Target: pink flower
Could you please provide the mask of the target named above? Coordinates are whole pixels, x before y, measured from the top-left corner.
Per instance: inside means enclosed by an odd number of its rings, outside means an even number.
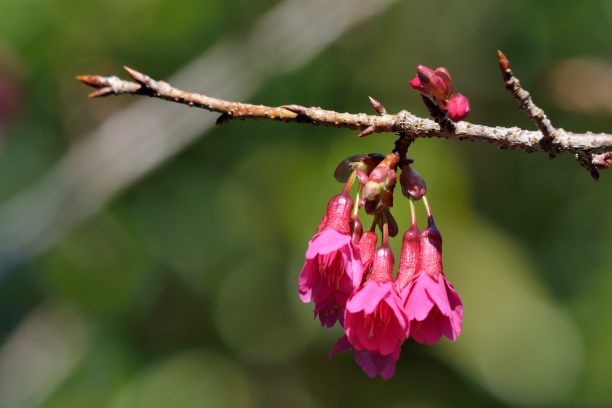
[[[440,110],[447,113],[449,118],[455,122],[465,119],[469,113],[470,109],[468,99],[463,95],[459,93],[453,95],[453,90],[452,81],[450,75],[446,69],[442,67],[437,68],[434,70],[422,65],[417,65],[417,75],[408,83],[411,87],[426,95],[432,96]]]
[[[452,121],[456,122],[460,121],[464,119],[468,116],[470,110],[469,101],[463,94],[457,93],[452,96],[448,102],[447,106],[448,110],[448,116]]]
[[[416,69],[418,74],[408,83],[411,87],[425,94],[433,96],[437,103],[441,109],[446,109],[446,103],[452,94],[452,83],[450,75],[446,69],[442,67],[437,68],[434,70],[422,65],[418,65]]]
[[[359,367],[371,378],[375,378],[378,373],[384,380],[388,380],[394,376],[396,363],[399,359],[400,355],[400,348],[398,348],[391,354],[387,356],[383,356],[377,353],[364,350],[362,351],[358,351],[353,349],[346,335],[340,338],[329,353],[329,358],[332,358],[335,354],[351,350],[353,350],[354,358]]]
[[[305,303],[315,301],[314,315],[319,317],[322,326],[330,327],[343,318],[344,311],[347,300],[356,288],[361,284],[363,276],[363,270],[358,248],[352,243],[349,224],[353,201],[345,192],[335,196],[329,201],[326,214],[318,228],[317,233],[309,242],[306,254],[306,259],[298,280],[300,299]]]
[[[368,273],[372,265],[377,239],[376,233],[372,231],[368,231],[363,234],[359,243],[359,247],[360,255],[364,273]]]
[[[352,347],[357,351],[367,351],[384,357],[399,354],[401,345],[408,335],[409,325],[402,310],[401,301],[392,278],[394,258],[390,248],[384,246],[377,249],[375,253],[371,274],[366,283],[351,296],[346,305],[344,320],[345,333]]]
[[[441,256],[442,244],[442,238],[434,223],[433,219],[430,215],[428,227],[420,233],[420,264],[418,272],[413,276],[401,292],[405,313],[410,322],[410,336],[419,343],[428,344],[435,344],[443,335],[453,341],[460,335],[462,322],[463,310],[462,302],[451,284],[444,276]]]
[[[359,168],[355,170],[360,183],[362,184],[362,197],[359,206],[364,208],[368,214],[374,214],[393,206],[393,190],[396,183],[397,177],[395,170],[399,161],[399,154],[396,152],[392,152],[385,157],[370,173],[369,175]]]
[[[403,238],[400,259],[400,263],[396,280],[396,283],[400,294],[419,269],[420,265],[420,233],[415,219],[409,229],[404,233]]]

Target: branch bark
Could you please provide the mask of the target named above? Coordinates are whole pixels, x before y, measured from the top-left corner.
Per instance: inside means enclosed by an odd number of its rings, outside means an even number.
[[[526,111],[537,127],[537,131],[527,130],[516,127],[493,127],[461,121],[449,126],[431,119],[419,117],[407,111],[401,111],[396,114],[388,114],[379,102],[372,103],[378,115],[341,113],[316,107],[306,107],[298,105],[285,105],[274,107],[229,101],[178,89],[165,82],[155,80],[144,74],[128,67],[124,67],[133,81],[123,80],[115,76],[84,75],[78,76],[77,80],[98,89],[88,95],[92,97],[127,94],[148,96],[220,113],[217,123],[221,124],[233,119],[262,119],[346,128],[360,131],[359,137],[374,133],[393,132],[409,140],[432,137],[493,143],[501,148],[518,149],[528,152],[542,151],[548,153],[551,157],[564,152],[573,154],[580,164],[590,172],[595,180],[599,177],[598,170],[608,168],[612,163],[612,134],[576,133],[554,128],[542,109],[534,104],[529,93],[521,87],[520,83],[510,69],[510,64],[504,54],[499,51],[498,58],[506,87],[519,102],[519,107]]]

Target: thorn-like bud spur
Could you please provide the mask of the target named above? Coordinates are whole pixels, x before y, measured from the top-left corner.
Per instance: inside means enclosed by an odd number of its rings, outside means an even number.
[[[115,76],[84,75],[80,75],[75,78],[86,85],[99,89],[89,94],[90,99],[91,98],[106,96],[111,94],[130,93],[135,93],[141,89],[141,85],[128,81],[124,81]]]
[[[124,65],[123,69],[127,72],[130,77],[140,84],[146,87],[153,82],[154,82],[154,80],[145,74],[144,74],[129,67],[125,66]]]
[[[384,106],[377,100],[370,96],[368,96],[369,101],[372,106],[377,113],[382,116],[387,114],[387,112]]]
[[[75,78],[79,81],[87,85],[100,88],[101,87],[105,87],[110,85],[110,82],[107,77],[105,77],[97,75],[79,75]]]
[[[107,96],[114,93],[113,89],[110,87],[104,87],[90,93],[88,95],[89,98],[94,98]]]
[[[498,60],[499,66],[501,71],[503,72],[507,72],[511,70],[511,65],[509,61],[505,55],[501,50],[497,50]]]
[[[294,104],[289,104],[291,105],[282,105],[281,108],[288,110],[299,115],[307,115],[308,110],[309,109],[303,106]]]
[[[357,137],[360,138],[367,136],[374,133],[375,131],[375,126],[372,125],[367,127],[358,134]]]

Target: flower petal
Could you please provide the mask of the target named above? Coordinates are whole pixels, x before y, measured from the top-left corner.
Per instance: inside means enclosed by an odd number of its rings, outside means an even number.
[[[361,289],[354,293],[348,301],[346,307],[347,311],[353,313],[357,313],[362,311],[367,314],[371,314],[381,301],[389,292],[392,288],[391,282],[387,282],[380,284],[372,280],[368,280]]]

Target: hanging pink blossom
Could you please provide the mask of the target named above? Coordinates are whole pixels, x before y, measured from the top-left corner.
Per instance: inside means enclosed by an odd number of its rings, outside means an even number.
[[[366,231],[362,236],[359,242],[359,246],[360,254],[361,259],[364,273],[367,273],[370,269],[372,265],[375,249],[377,241],[377,236],[375,232],[371,231]]]
[[[314,315],[319,318],[322,326],[332,327],[338,320],[342,323],[345,306],[348,298],[361,283],[363,276],[363,270],[358,247],[352,242],[349,223],[353,201],[345,192],[335,196],[329,201],[326,214],[318,228],[317,234],[310,240],[306,254],[306,259],[298,280],[300,299],[306,303],[315,301]]]
[[[351,296],[346,305],[344,321],[345,332],[352,347],[357,351],[366,351],[385,356],[394,355],[399,352],[401,345],[408,335],[409,325],[402,310],[401,300],[397,292],[392,276],[394,258],[390,248],[383,246],[376,251],[370,276],[366,283]]]
[[[441,252],[442,248],[442,238],[433,221],[433,217],[429,216],[429,226],[420,233],[420,259],[419,270],[410,280],[401,292],[405,313],[410,322],[410,335],[415,341],[425,344],[435,344],[442,335],[454,341],[461,333],[463,310],[462,302],[451,283],[447,280],[443,272]]]

